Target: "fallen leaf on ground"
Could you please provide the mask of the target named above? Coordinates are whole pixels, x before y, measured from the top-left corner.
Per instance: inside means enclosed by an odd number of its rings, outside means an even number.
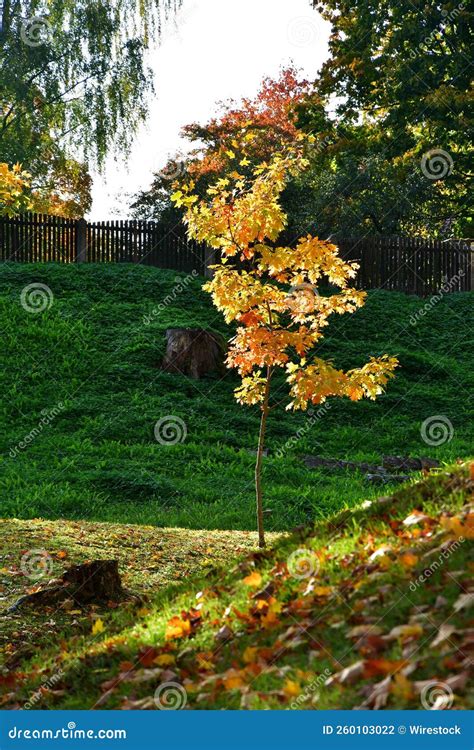
[[[262,581],[262,577],[260,573],[256,571],[254,571],[243,579],[243,583],[247,586],[252,587],[259,587]]]

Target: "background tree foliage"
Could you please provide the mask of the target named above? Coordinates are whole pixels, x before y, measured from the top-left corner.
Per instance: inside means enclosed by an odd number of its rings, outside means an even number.
[[[220,103],[219,115],[204,124],[192,123],[183,127],[182,136],[194,146],[186,156],[177,156],[167,164],[163,170],[154,174],[151,187],[136,196],[132,208],[138,218],[157,219],[179,223],[183,213],[176,209],[170,198],[175,176],[179,180],[185,173],[193,178],[195,192],[203,198],[208,188],[217,178],[222,177],[234,169],[235,151],[240,140],[244,139],[246,152],[237,167],[244,176],[251,176],[255,167],[260,163],[271,160],[275,154],[280,153],[297,141],[300,134],[296,121],[297,107],[304,101],[314,101],[313,85],[300,77],[296,69],[290,67],[282,70],[277,79],[265,78],[255,98],[245,98],[240,102],[232,100]]]
[[[309,230],[321,237],[402,234],[415,236],[472,237],[469,197],[472,153],[471,25],[473,15],[466,3],[386,2],[333,0],[313,5],[331,23],[330,54],[314,84],[300,79],[296,70],[287,68],[276,80],[265,80],[256,99],[245,99],[239,104],[230,100],[208,124],[190,124],[182,132],[196,148],[184,159],[181,167],[195,178],[197,194],[204,195],[212,177],[225,174],[234,149],[233,143],[245,129],[252,141],[247,163],[239,167],[244,173],[290,144],[299,129],[314,136],[305,153],[309,169],[288,182],[281,200],[288,217],[287,234],[294,238]],[[175,163],[154,176],[152,187],[137,196],[133,208],[141,218],[159,218],[177,223],[181,217],[170,204],[173,181],[169,175],[180,176]]]
[[[88,210],[91,199],[87,191],[87,164],[91,161],[102,164],[106,153],[115,148],[125,153],[147,110],[147,96],[153,89],[152,73],[146,62],[147,47],[159,36],[163,14],[175,9],[181,0],[23,0],[4,0],[0,36],[0,160],[11,164],[19,162],[33,174],[35,185],[45,200],[45,191],[51,182],[55,186],[52,207],[57,207],[58,188],[66,187],[65,210]]]
[[[0,216],[12,216],[21,211],[29,208],[30,204],[25,192],[29,185],[30,175],[21,169],[20,165],[16,164],[11,170],[7,164],[0,162]]]
[[[340,228],[344,231],[352,212],[356,228],[383,233],[450,234],[472,236],[468,198],[472,155],[472,10],[466,2],[427,3],[421,0],[377,2],[369,0],[313,2],[315,7],[331,24],[330,56],[321,69],[318,87],[322,96],[337,103],[335,125],[329,147],[319,154],[318,165],[326,169],[322,193],[334,190],[333,206],[338,216],[344,215],[341,199],[347,199],[348,211]],[[420,168],[423,155],[434,149],[443,149],[454,162],[443,179],[429,181]],[[305,127],[319,129],[309,107],[302,119]]]

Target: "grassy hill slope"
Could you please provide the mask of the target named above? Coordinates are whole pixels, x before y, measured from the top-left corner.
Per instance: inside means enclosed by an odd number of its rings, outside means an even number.
[[[223,531],[199,537],[195,532],[164,532],[158,529],[81,523],[4,521],[2,531],[10,541],[1,576],[11,594],[25,578],[17,575],[22,554],[21,537],[49,551],[56,574],[73,562],[89,560],[95,546],[119,557],[125,584],[147,597],[146,602],[111,603],[106,607],[81,608],[73,600],[32,613],[25,608],[0,620],[0,628],[11,633],[1,645],[9,670],[0,675],[1,703],[11,708],[31,707],[57,709],[154,709],[162,707],[209,709],[268,708],[310,709],[341,708],[474,708],[474,694],[468,690],[472,667],[474,589],[472,585],[474,524],[474,465],[463,464],[441,471],[357,510],[340,513],[277,542],[274,549],[248,553],[229,562],[239,544],[242,552],[253,540],[238,533],[224,538]],[[156,589],[156,569],[165,575],[171,549],[177,557],[170,571],[183,573],[193,550],[196,570],[186,580]]]
[[[197,278],[183,284],[184,274],[128,265],[114,266],[3,265],[0,269],[0,328],[1,332],[0,445],[1,516],[83,519],[197,528],[254,529],[253,468],[259,417],[257,410],[240,407],[233,398],[234,374],[197,381],[161,372],[159,366],[164,350],[166,328],[184,326],[209,328],[230,335]],[[360,475],[306,469],[300,458],[305,454],[379,462],[382,453],[432,456],[446,462],[469,454],[472,441],[472,342],[473,294],[448,295],[436,304],[394,293],[372,292],[364,309],[333,321],[319,352],[345,367],[360,365],[371,355],[386,353],[399,356],[401,366],[386,395],[374,403],[332,402],[322,418],[309,421],[307,415],[276,411],[270,416],[268,442],[272,454],[265,459],[264,480],[268,528],[280,531],[314,518],[320,518],[377,493]],[[166,415],[175,415],[187,424],[186,442],[165,447],[154,440],[154,423]],[[437,446],[425,444],[419,431],[424,420],[435,415],[445,416],[453,426],[452,439]],[[50,308],[35,315],[21,305],[21,292],[30,284],[44,283],[54,296]],[[24,450],[18,444],[33,434]],[[411,323],[413,315],[419,315],[417,325]]]

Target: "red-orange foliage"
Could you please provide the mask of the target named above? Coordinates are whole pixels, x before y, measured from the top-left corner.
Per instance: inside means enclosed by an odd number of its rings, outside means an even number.
[[[276,153],[285,151],[289,146],[294,145],[298,138],[298,132],[295,122],[295,108],[311,93],[312,85],[309,81],[300,79],[295,68],[290,67],[281,71],[279,79],[265,78],[256,97],[252,99],[244,98],[241,103],[231,101],[225,105],[225,110],[220,118],[213,118],[207,125],[191,124],[183,128],[183,134],[191,141],[203,140],[207,147],[200,159],[191,162],[187,170],[196,178],[205,175],[213,176],[225,173],[228,166],[232,161],[234,153],[244,136],[246,148],[246,158],[241,166],[249,166],[268,161]]]

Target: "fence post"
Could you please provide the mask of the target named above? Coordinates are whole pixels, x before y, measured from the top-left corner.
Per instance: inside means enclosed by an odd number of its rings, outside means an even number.
[[[216,263],[216,249],[210,247],[206,245],[204,251],[204,275],[206,279],[212,279],[214,275],[214,270],[209,267]]]
[[[86,262],[87,258],[87,223],[85,219],[81,217],[76,223],[76,262]]]
[[[467,291],[474,291],[474,242],[470,242],[468,246],[467,259],[467,271],[470,276],[470,285]]]

